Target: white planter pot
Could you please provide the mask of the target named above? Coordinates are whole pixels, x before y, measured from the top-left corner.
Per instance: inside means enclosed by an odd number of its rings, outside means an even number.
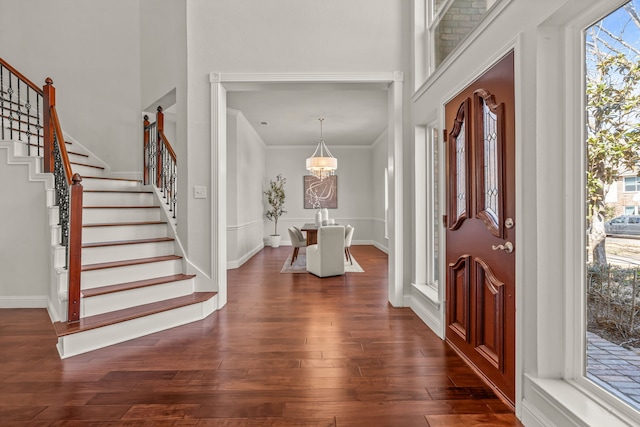
[[[281,236],[279,235],[271,235],[269,236],[270,242],[270,246],[273,248],[277,248],[280,246]]]

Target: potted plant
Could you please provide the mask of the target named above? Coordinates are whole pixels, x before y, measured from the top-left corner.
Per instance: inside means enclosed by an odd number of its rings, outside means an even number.
[[[278,174],[275,180],[270,180],[270,184],[268,189],[263,192],[267,196],[267,200],[269,207],[265,215],[267,219],[274,221],[275,225],[274,230],[274,234],[270,235],[270,246],[275,248],[279,247],[280,243],[281,237],[278,233],[277,226],[278,228],[278,219],[287,212],[284,209],[285,195],[284,186],[286,183],[286,178],[281,175],[283,174]]]

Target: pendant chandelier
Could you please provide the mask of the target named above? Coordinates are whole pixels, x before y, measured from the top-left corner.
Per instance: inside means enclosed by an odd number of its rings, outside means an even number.
[[[320,139],[316,148],[312,156],[306,159],[306,169],[309,170],[310,174],[322,180],[332,175],[334,175],[337,168],[337,160],[328,149],[323,138],[322,125],[325,118],[319,118],[320,124]]]

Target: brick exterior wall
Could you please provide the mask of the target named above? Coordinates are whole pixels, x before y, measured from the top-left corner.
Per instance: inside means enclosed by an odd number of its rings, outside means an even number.
[[[481,20],[487,9],[487,0],[455,0],[446,12],[442,19],[435,30],[435,54],[436,66],[438,66],[477,25]],[[437,8],[444,1],[436,1]]]

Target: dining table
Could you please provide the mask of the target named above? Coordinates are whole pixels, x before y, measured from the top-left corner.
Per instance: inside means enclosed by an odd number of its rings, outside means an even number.
[[[305,223],[300,230],[306,233],[306,240],[307,246],[317,244],[317,235],[319,226],[314,223]],[[340,225],[334,222],[328,225]]]
[[[304,232],[306,232],[306,240],[307,246],[317,244],[317,234],[319,226],[314,223],[305,223],[300,230]]]

